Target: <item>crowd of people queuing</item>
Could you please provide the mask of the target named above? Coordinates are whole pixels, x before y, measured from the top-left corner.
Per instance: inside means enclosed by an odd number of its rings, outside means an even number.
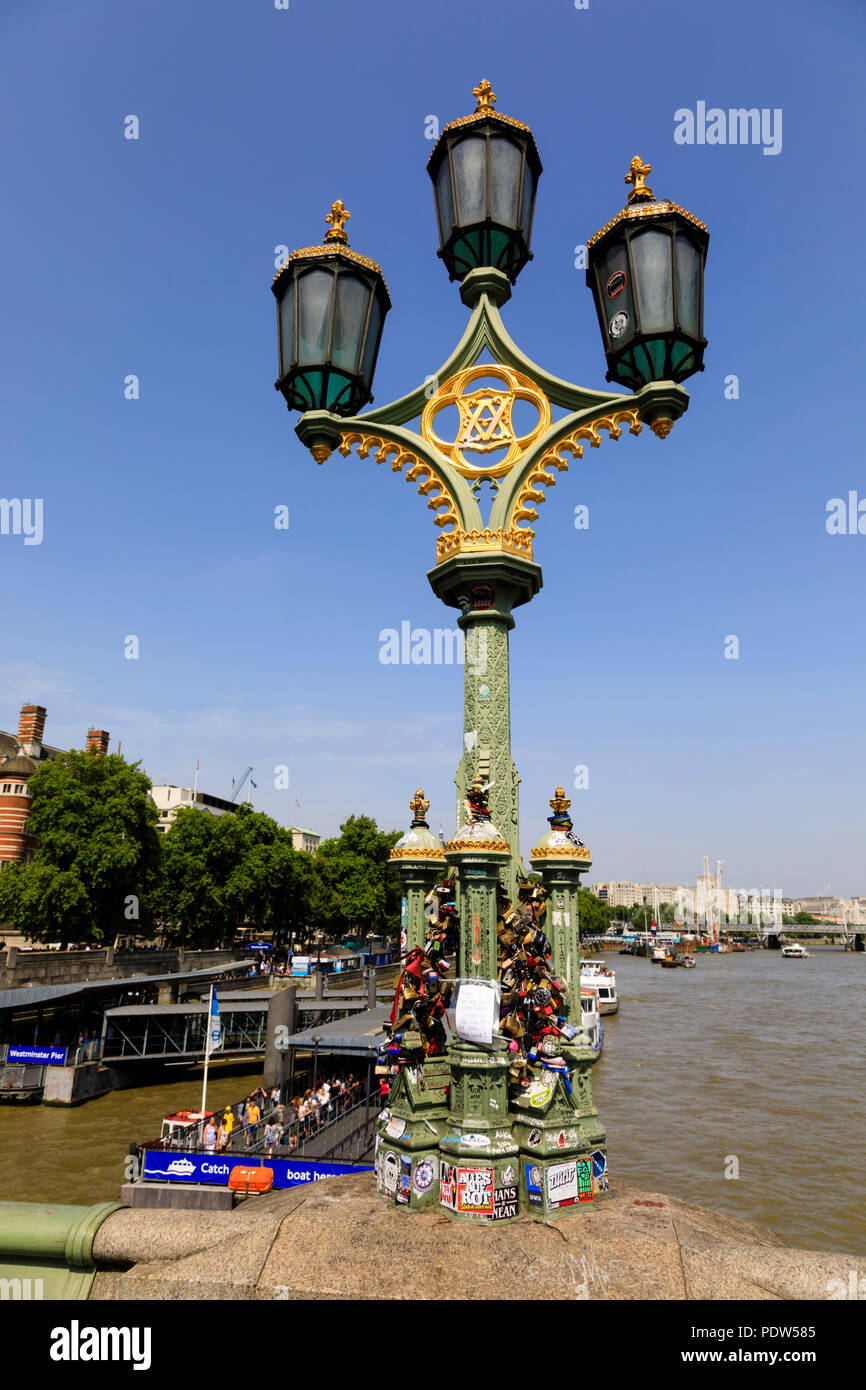
[[[203,1147],[207,1153],[236,1152],[260,1146],[267,1157],[273,1157],[280,1147],[292,1151],[312,1138],[322,1126],[344,1113],[364,1097],[362,1081],[351,1072],[318,1079],[316,1084],[286,1100],[282,1100],[279,1086],[274,1086],[269,1092],[260,1086],[234,1107],[227,1105],[222,1112],[213,1112],[203,1130]]]

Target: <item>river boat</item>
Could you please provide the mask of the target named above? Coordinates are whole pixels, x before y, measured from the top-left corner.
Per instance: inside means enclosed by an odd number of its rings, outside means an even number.
[[[600,1015],[614,1014],[618,1012],[619,1004],[616,988],[615,972],[603,962],[583,962],[581,966],[580,976],[581,986],[596,988],[598,997]]]
[[[781,954],[783,958],[795,958],[800,959],[809,958],[810,954],[806,948],[800,943],[786,943],[782,948]]]
[[[581,1020],[582,1030],[587,1034],[593,1053],[592,1061],[595,1062],[601,1054],[604,1034],[604,1025],[600,1015],[598,998],[596,989],[592,987],[582,987],[580,992],[581,996]]]
[[[692,969],[696,967],[696,963],[692,955],[673,952],[667,955],[661,962],[662,968],[683,968]]]
[[[194,1149],[202,1146],[203,1134],[207,1120],[214,1118],[215,1112],[207,1112],[183,1110],[169,1114],[164,1117],[160,1137],[164,1148]]]

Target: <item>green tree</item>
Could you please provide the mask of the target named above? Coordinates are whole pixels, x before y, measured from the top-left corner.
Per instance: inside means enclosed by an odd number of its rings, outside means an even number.
[[[399,933],[401,894],[398,876],[389,866],[389,853],[400,837],[400,831],[383,832],[371,817],[352,815],[341,825],[339,837],[323,841],[319,846],[313,861],[318,884],[310,899],[310,926],[334,936]]]
[[[155,897],[154,910],[169,937],[179,944],[200,949],[230,941],[239,927],[246,925],[273,932],[278,941],[294,926],[297,930],[304,922],[311,881],[309,857],[294,851],[290,832],[264,813],[257,813],[245,802],[235,812],[217,818],[191,806],[180,810],[162,842],[163,857],[161,881]]]
[[[73,751],[41,765],[28,780],[31,803],[28,830],[38,837],[38,849],[31,865],[10,865],[0,876],[0,917],[29,938],[41,941],[106,941],[122,931],[148,934],[154,925],[150,899],[158,877],[160,845],[155,827],[159,812],[148,794],[151,783],[137,764],[129,764],[119,755],[101,756],[93,752]]]
[[[586,888],[580,888],[578,896],[579,904],[579,918],[581,935],[586,933],[597,935],[606,933],[610,926],[610,912],[606,905]]]

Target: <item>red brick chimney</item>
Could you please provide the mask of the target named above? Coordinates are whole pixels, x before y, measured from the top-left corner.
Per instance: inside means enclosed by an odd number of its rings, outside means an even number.
[[[110,735],[108,731],[92,728],[88,731],[86,745],[86,751],[101,756],[106,756],[108,752]]]
[[[19,719],[18,740],[25,752],[30,756],[38,756],[41,749],[42,740],[46,718],[46,708],[38,705],[29,704],[22,706]]]

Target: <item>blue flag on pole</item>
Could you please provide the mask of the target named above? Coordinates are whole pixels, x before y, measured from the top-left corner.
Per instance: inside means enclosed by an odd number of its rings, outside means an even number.
[[[222,1027],[217,996],[214,988],[212,986],[209,1028],[209,1052],[214,1052],[222,1047]]]

